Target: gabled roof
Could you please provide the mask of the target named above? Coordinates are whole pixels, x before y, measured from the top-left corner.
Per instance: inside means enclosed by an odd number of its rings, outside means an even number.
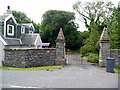
[[[0,36],[1,40],[4,44],[5,45],[21,45],[20,40],[21,39],[11,38],[5,38],[0,32]]]
[[[11,39],[4,39],[8,46],[9,45],[21,45],[20,40],[18,39],[13,39],[9,38]]]
[[[32,25],[33,29],[35,29],[32,23],[23,23],[20,25],[22,25],[26,26],[31,27]]]
[[[34,45],[35,41],[36,41],[37,37],[39,34],[26,34],[21,37],[21,41],[23,45]]]
[[[7,45],[7,44],[4,39],[4,37],[1,33],[0,31],[0,38],[1,42],[5,45]]]
[[[26,46],[34,46],[36,40],[39,35],[40,34],[24,34],[20,39],[14,38],[5,38],[0,32],[0,39],[3,43],[5,45],[10,45],[17,46],[21,45]]]
[[[15,23],[17,24],[17,23],[13,15],[11,14],[5,14],[0,16],[0,21],[4,22],[5,21],[6,21],[11,18],[12,18]]]
[[[5,14],[4,15],[0,15],[0,21],[4,22],[2,21],[6,20],[4,19],[10,15]]]
[[[22,23],[22,25],[24,25],[30,27],[31,25],[31,23]]]

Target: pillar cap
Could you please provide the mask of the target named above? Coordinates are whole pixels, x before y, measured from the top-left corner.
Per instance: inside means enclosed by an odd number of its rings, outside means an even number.
[[[103,30],[100,38],[100,42],[104,41],[103,42],[105,41],[108,42],[109,41],[109,37],[107,28],[103,28],[105,29]]]
[[[65,41],[65,38],[61,27],[57,37],[56,41]]]

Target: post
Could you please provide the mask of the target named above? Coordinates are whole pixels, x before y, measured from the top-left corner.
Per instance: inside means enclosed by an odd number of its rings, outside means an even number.
[[[105,62],[106,58],[110,56],[110,42],[107,28],[104,28],[104,29],[101,35],[99,44],[100,44],[99,57],[99,66],[105,66]]]
[[[61,27],[57,37],[56,42],[56,59],[55,64],[58,65],[65,65],[66,64],[65,55],[65,40],[63,32]]]

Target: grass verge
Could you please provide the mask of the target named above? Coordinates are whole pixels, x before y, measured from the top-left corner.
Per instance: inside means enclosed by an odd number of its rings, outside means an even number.
[[[120,68],[114,68],[114,72],[116,73],[120,73]],[[103,69],[106,71],[106,70],[105,66]]]
[[[64,66],[43,66],[39,67],[35,67],[25,68],[20,68],[8,67],[0,67],[0,70],[30,70],[28,71],[33,70],[40,70],[38,71],[44,70],[51,71],[60,69]]]
[[[114,72],[119,73],[120,73],[120,68],[116,68],[115,67]]]

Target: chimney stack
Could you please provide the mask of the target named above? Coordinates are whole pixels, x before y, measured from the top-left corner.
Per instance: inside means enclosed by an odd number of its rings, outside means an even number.
[[[10,6],[7,6],[6,14],[12,14],[12,11],[10,10]]]

